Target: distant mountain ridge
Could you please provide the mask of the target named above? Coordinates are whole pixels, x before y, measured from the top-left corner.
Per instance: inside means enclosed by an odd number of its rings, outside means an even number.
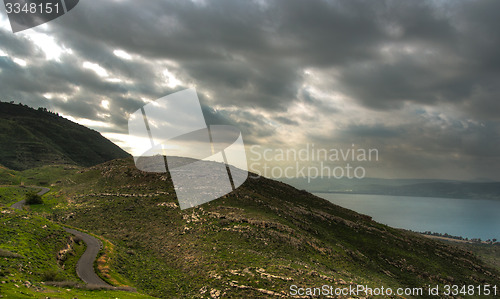
[[[0,164],[15,170],[23,170],[53,164],[74,164],[87,167],[99,164],[113,159],[130,157],[130,155],[96,131],[87,128],[64,118],[44,108],[33,109],[25,105],[0,102]]]

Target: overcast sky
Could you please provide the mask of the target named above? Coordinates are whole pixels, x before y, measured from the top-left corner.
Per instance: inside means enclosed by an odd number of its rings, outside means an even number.
[[[365,163],[367,176],[397,178],[500,179],[500,34],[500,1],[265,1],[203,1],[82,1],[72,11],[56,20],[13,35],[4,7],[0,7],[0,100],[20,102],[37,107],[43,106],[96,130],[123,147],[126,140],[128,116],[146,103],[185,88],[196,88],[209,124],[234,124],[241,130],[246,146],[259,145],[263,148],[300,148],[312,143],[318,148],[377,148],[380,161]]]

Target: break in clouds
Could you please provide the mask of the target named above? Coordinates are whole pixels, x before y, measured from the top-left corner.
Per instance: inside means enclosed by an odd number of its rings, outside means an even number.
[[[377,148],[380,156],[379,162],[366,165],[367,176],[386,177],[471,179],[484,178],[499,180],[500,150],[500,74],[498,1],[231,1],[192,1],[84,1],[68,14],[49,23],[17,34],[12,34],[4,8],[0,8],[0,100],[20,102],[36,107],[43,106],[97,130],[121,146],[126,139],[128,115],[148,102],[185,88],[196,88],[208,123],[236,125],[242,132],[247,145],[260,145],[267,148],[300,148],[307,143],[323,148],[349,148],[353,144],[360,148]]]

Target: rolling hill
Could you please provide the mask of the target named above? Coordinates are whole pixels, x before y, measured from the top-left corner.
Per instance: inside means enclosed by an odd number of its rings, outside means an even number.
[[[114,159],[128,157],[128,154],[96,131],[92,130],[68,120],[42,108],[36,110],[25,105],[0,102],[0,164],[13,170],[23,170],[45,165],[62,164],[74,164],[82,166],[91,166]]]

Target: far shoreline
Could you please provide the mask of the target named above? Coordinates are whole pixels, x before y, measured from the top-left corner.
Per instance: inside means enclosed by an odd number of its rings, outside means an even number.
[[[435,195],[431,196],[427,195],[422,195],[400,194],[395,194],[373,193],[354,192],[346,191],[320,191],[304,190],[310,193],[338,194],[357,195],[375,195],[380,196],[403,197],[411,197],[432,198],[436,198],[457,199],[480,200],[485,200],[500,201],[500,198],[488,198],[466,197],[449,196],[441,195]]]

